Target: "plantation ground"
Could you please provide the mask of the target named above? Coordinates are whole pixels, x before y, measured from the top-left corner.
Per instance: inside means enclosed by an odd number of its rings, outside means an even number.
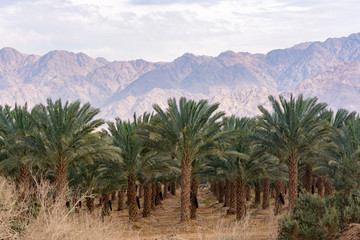
[[[224,203],[218,203],[207,187],[199,190],[199,198],[198,219],[190,221],[190,224],[180,224],[180,189],[177,190],[177,196],[170,195],[169,199],[164,200],[162,205],[153,210],[151,218],[145,219],[140,217],[141,209],[139,212],[139,220],[134,224],[128,224],[128,214],[127,209],[119,212],[115,210],[117,205],[117,200],[112,203],[114,209],[111,213],[111,216],[106,218],[106,221],[121,223],[124,227],[122,231],[129,231],[126,235],[128,239],[225,239],[252,239],[257,240],[276,239],[278,218],[273,215],[273,206],[268,210],[260,210],[253,208],[249,208],[251,202],[248,202],[248,212],[246,218],[241,221],[235,222],[235,216],[227,216],[226,213],[227,208],[222,207]],[[97,210],[100,211],[99,205]]]

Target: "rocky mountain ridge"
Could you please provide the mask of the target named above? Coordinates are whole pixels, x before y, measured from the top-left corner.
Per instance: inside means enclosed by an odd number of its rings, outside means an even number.
[[[140,114],[145,111],[151,111],[153,102],[165,106],[168,98],[184,96],[195,99],[206,98],[214,102],[220,102],[220,108],[228,114],[247,115],[254,115],[258,113],[257,104],[268,106],[267,95],[273,95],[295,93],[302,93],[306,96],[318,96],[321,101],[325,101],[333,108],[342,107],[358,111],[360,107],[360,61],[360,32],[343,38],[330,38],[323,42],[309,42],[298,44],[290,48],[274,50],[266,54],[236,53],[232,51],[223,52],[218,57],[198,56],[187,53],[171,62],[149,62],[141,59],[132,61],[116,61],[110,62],[103,58],[94,59],[83,53],[74,53],[61,50],[52,51],[42,56],[23,54],[12,48],[1,48],[0,53],[0,104],[23,104],[27,102],[30,107],[38,103],[44,103],[48,97],[56,99],[61,97],[63,100],[89,102],[93,105],[102,109],[101,116],[107,119],[113,119],[114,117],[129,118],[136,112]]]

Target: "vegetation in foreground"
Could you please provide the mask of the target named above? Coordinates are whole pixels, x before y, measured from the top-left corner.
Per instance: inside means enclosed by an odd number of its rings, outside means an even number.
[[[150,218],[152,210],[171,194],[175,193],[176,186],[181,185],[181,203],[180,220],[185,223],[197,217],[197,199],[200,182],[210,184],[213,192],[227,209],[228,216],[234,214],[237,221],[243,219],[246,212],[246,201],[250,200],[252,188],[255,194],[253,205],[265,209],[269,208],[271,191],[275,199],[274,215],[282,214],[285,194],[289,200],[288,213],[281,222],[279,239],[334,239],[349,222],[358,222],[359,218],[352,211],[357,209],[357,192],[359,181],[358,159],[360,119],[356,113],[341,109],[335,113],[328,109],[326,103],[318,103],[316,98],[291,97],[289,99],[269,97],[272,107],[271,112],[259,106],[261,114],[254,118],[226,117],[224,112],[217,111],[219,104],[210,104],[205,100],[169,99],[166,110],[154,104],[154,114],[145,113],[131,121],[118,119],[107,123],[109,128],[97,131],[105,122],[95,118],[100,109],[94,109],[88,104],[72,103],[48,100],[47,105],[37,105],[30,112],[26,106],[4,107],[0,108],[0,169],[3,176],[15,182],[19,196],[11,200],[13,206],[36,220],[50,209],[49,205],[38,203],[43,199],[58,203],[66,213],[65,201],[69,207],[79,205],[79,196],[86,196],[83,200],[90,214],[94,211],[95,196],[100,196],[102,205],[101,220],[111,214],[111,200],[117,196],[118,210],[122,211],[127,203],[129,222],[136,222],[139,218],[138,209],[141,204],[143,218]],[[3,229],[4,233],[19,236],[27,234],[23,226],[29,220],[24,220],[21,214],[15,216]],[[52,188],[45,196],[38,196],[37,183],[49,183]],[[316,222],[320,227],[314,229],[309,226],[310,222]],[[350,209],[337,210],[345,205],[350,203]],[[312,204],[318,209],[303,207]],[[300,194],[301,191],[319,195]],[[5,198],[1,196],[1,206]],[[7,213],[5,208],[1,213]]]

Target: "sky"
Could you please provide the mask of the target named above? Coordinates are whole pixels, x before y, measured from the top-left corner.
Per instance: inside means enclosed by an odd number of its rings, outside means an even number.
[[[187,0],[0,0],[0,47],[12,47],[23,53],[43,55],[52,50],[65,50],[75,52],[82,52],[94,58],[103,57],[109,60],[125,60],[144,59],[150,61],[171,61],[186,53],[192,53],[196,55],[216,56],[225,51],[230,50],[237,52],[264,53],[274,49],[290,47],[298,43],[309,41],[323,41],[330,37],[344,37],[354,33],[360,32],[360,0],[199,0],[195,1]]]

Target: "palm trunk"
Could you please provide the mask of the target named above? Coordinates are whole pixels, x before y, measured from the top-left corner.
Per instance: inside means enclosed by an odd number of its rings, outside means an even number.
[[[144,194],[144,187],[141,183],[139,186],[139,198],[143,198]]]
[[[102,216],[109,216],[110,214],[109,198],[109,195],[107,194],[102,194],[101,199],[102,197]]]
[[[67,186],[66,171],[66,166],[62,165],[64,164],[60,164],[58,165],[57,166],[56,173],[56,177],[55,181],[56,185],[56,196],[59,200],[59,198],[66,199]]]
[[[246,189],[246,201],[250,201],[251,199],[251,186],[247,186]]]
[[[151,209],[155,210],[156,208],[156,199],[155,201],[156,197],[156,184],[154,183],[150,184],[152,185],[152,189],[151,194],[152,192],[151,197]]]
[[[136,193],[136,176],[133,174],[128,176],[128,184],[127,195],[129,210],[129,220],[132,221],[136,221],[137,212]]]
[[[245,190],[245,185],[243,181],[242,180],[238,180],[236,186],[236,196],[237,200],[236,213],[236,220],[239,220],[243,217],[245,213]]]
[[[283,182],[279,181],[276,181],[275,186],[275,205],[274,212],[275,216],[281,214],[282,210],[282,208],[283,204],[281,200],[280,195],[284,198],[284,186]]]
[[[156,187],[156,191],[157,203],[158,205],[162,205],[162,200],[160,195],[161,193],[161,184],[157,184]]]
[[[172,183],[171,184],[170,190],[171,192],[170,191],[171,195],[175,196],[176,194],[176,185],[174,182]]]
[[[214,185],[214,194],[217,198],[218,201],[219,199],[219,182],[215,182]]]
[[[331,196],[333,192],[332,185],[331,181],[326,179],[325,182],[325,197]]]
[[[225,199],[223,207],[229,207],[230,205],[230,184],[229,180],[226,180],[225,183]]]
[[[255,182],[254,186],[255,190],[255,201],[254,203],[256,207],[260,207],[259,206],[261,202],[261,187],[259,183],[260,182]]]
[[[305,177],[304,186],[305,190],[311,193],[312,189],[312,181],[313,183],[312,178],[313,180],[312,173],[312,166],[309,164],[307,164],[306,167]]]
[[[318,180],[318,194],[320,197],[324,197],[324,177],[319,177]]]
[[[263,178],[263,196],[262,209],[268,209],[270,204],[269,203],[270,197],[269,199],[270,193],[270,180],[269,178],[265,178],[264,180]]]
[[[270,192],[271,198],[275,198],[275,188],[272,186],[270,186]]]
[[[230,189],[230,206],[227,212],[228,216],[229,215],[235,214],[236,210],[236,204],[237,200],[236,195],[236,185],[232,182],[229,183]]]
[[[169,187],[168,182],[165,182],[163,188],[163,196],[164,200],[168,198],[168,185]]]
[[[152,198],[152,185],[153,184],[149,183],[148,184],[144,186],[144,194],[143,207],[144,205],[143,212],[143,217],[150,217],[151,212]]]
[[[20,173],[19,179],[20,193],[21,191],[20,200],[22,201],[26,201],[29,199],[30,195],[31,180],[30,177],[30,168],[27,166],[21,163],[19,171]]]
[[[125,198],[126,190],[122,189],[118,191],[118,211],[120,211],[124,209],[125,207]]]
[[[289,182],[288,186],[289,198],[289,210],[291,211],[293,210],[295,206],[295,202],[297,198],[298,188],[298,159],[296,155],[296,152],[293,150],[292,154],[289,156],[288,163],[288,170]]]
[[[116,197],[116,191],[112,193],[111,196],[111,200],[114,201],[115,201]]]
[[[212,182],[210,186],[210,190],[214,196],[215,194],[216,196],[215,191],[216,193],[216,187],[214,182]]]
[[[218,197],[219,203],[225,202],[224,201],[224,184],[223,182],[219,182],[218,185]]]
[[[181,222],[185,222],[190,220],[190,195],[191,185],[190,187],[191,179],[191,169],[190,160],[189,162],[187,158],[185,161],[182,161],[181,174]]]
[[[92,213],[95,208],[95,203],[94,205],[95,199],[90,197],[86,197],[85,199],[87,208],[90,213]]]
[[[192,194],[191,203],[190,218],[192,219],[196,219],[196,215],[197,209],[195,198],[196,199],[198,195],[198,187],[199,183],[198,179],[192,179],[191,184],[191,190]]]

